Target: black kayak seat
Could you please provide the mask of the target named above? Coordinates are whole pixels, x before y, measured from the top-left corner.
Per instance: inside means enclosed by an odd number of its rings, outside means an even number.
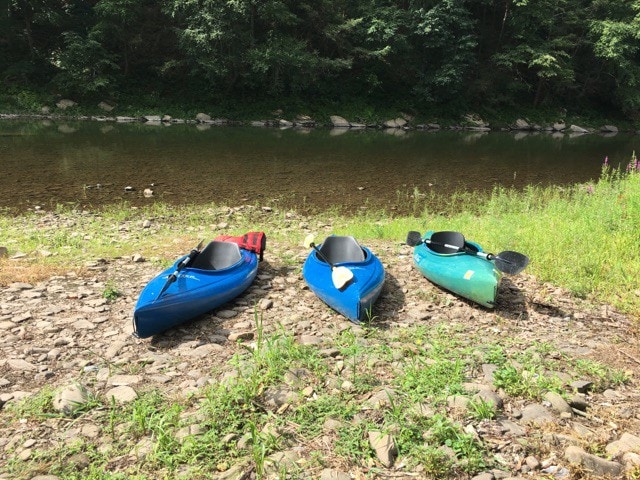
[[[230,267],[239,261],[242,257],[239,247],[237,243],[220,241],[211,241],[201,252],[195,259],[190,268],[206,270],[218,270]]]
[[[355,239],[353,236],[330,236],[325,239],[320,248],[320,250],[328,260],[332,264],[348,262],[361,262],[365,260],[365,252]],[[318,259],[323,260],[319,255]]]
[[[439,231],[432,234],[429,240],[435,243],[428,243],[427,245],[433,252],[444,254],[449,254],[458,252],[457,248],[464,248],[465,246],[465,240],[464,235],[459,232],[451,231]],[[456,249],[444,246],[439,244],[445,244],[457,247]]]

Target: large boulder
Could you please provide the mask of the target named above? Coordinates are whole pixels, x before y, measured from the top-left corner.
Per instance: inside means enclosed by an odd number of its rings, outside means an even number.
[[[69,99],[60,99],[56,104],[57,107],[63,110],[66,110],[67,108],[71,108],[77,105],[78,104],[74,101]]]
[[[332,115],[331,117],[330,115],[330,120],[333,127],[342,128],[349,128],[351,125],[349,121],[342,117],[336,115]]]
[[[98,105],[98,107],[102,110],[106,112],[111,112],[115,107],[107,102],[103,101],[101,101]]]
[[[405,126],[406,126],[407,122],[404,118],[398,118],[394,119],[388,120],[384,122],[384,127],[387,128],[401,128]]]
[[[513,128],[517,130],[530,130],[532,129],[531,125],[524,119],[520,118],[516,120],[516,121]]]

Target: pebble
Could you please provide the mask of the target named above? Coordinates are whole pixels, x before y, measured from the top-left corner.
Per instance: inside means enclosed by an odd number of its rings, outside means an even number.
[[[498,342],[503,338],[522,339],[527,346],[535,341],[561,344],[563,351],[579,357],[586,352],[611,351],[610,345],[627,334],[630,328],[624,317],[601,317],[602,313],[583,312],[573,304],[564,302],[563,293],[537,284],[529,277],[514,279],[495,311],[480,310],[428,284],[407,264],[411,256],[398,257],[395,247],[385,258],[389,276],[388,289],[381,298],[377,320],[368,328],[355,327],[333,312],[303,287],[299,270],[283,275],[276,244],[261,266],[254,287],[247,294],[196,321],[189,322],[152,339],[139,340],[131,337],[131,314],[140,289],[159,271],[156,261],[146,261],[141,254],[126,258],[91,261],[97,268],[85,278],[71,272],[40,282],[15,282],[0,288],[0,373],[0,416],[7,406],[48,387],[60,391],[75,388],[80,403],[92,395],[121,404],[134,401],[143,392],[156,387],[172,399],[201,395],[202,388],[218,383],[230,384],[242,376],[242,371],[229,366],[229,360],[256,339],[255,305],[261,310],[264,339],[283,329],[300,344],[312,347],[331,368],[322,387],[294,366],[281,385],[266,387],[260,402],[275,414],[303,402],[312,402],[321,390],[351,396],[363,407],[380,413],[391,407],[392,378],[379,377],[381,384],[364,397],[345,372],[352,372],[352,362],[335,339],[353,336],[364,353],[360,361],[374,372],[391,366],[390,360],[374,350],[382,343],[389,351],[395,370],[405,368],[414,348],[428,348],[408,340],[397,341],[397,333],[410,326],[429,328],[438,324],[470,330],[470,339]],[[474,395],[499,406],[498,418],[480,421],[465,420],[465,432],[481,438],[502,469],[476,473],[474,480],[490,480],[534,473],[569,479],[571,465],[617,474],[639,462],[637,392],[621,385],[600,393],[589,378],[572,378],[570,369],[563,373],[567,397],[547,392],[540,404],[513,398],[493,385],[499,365],[487,362],[468,374],[469,393],[450,397],[452,407],[464,405]],[[6,453],[9,440],[17,456],[31,462],[40,447],[61,441],[59,418],[24,424],[0,421],[0,446]],[[367,432],[376,469],[407,467],[399,462],[392,434]],[[68,429],[68,438],[96,443],[98,450],[110,451],[106,431],[90,418],[81,417]],[[540,440],[540,426],[551,430],[554,440],[544,443],[554,460],[547,464],[539,454],[531,455],[530,436]],[[132,440],[124,456],[140,463],[154,447],[147,438]],[[346,480],[352,471],[328,463],[324,469],[308,473],[316,478]],[[611,459],[591,456],[579,446],[593,438],[609,438],[604,450]],[[426,418],[449,413],[446,405],[437,408],[426,400],[409,407]],[[298,450],[285,450],[270,460],[278,464],[305,460]],[[335,439],[335,432],[344,427],[342,420],[325,418],[322,434]],[[103,298],[106,284],[114,284],[123,295],[113,300]],[[226,472],[251,474],[239,466],[229,466]],[[126,236],[142,226],[131,225],[121,233]],[[506,307],[512,302],[527,312],[513,311]],[[91,389],[75,384],[79,376]],[[56,476],[42,475],[39,480],[54,480]],[[56,405],[64,412],[62,397]],[[76,466],[87,460],[77,456]],[[300,253],[291,246],[291,257]],[[198,428],[189,434],[204,434]],[[111,462],[125,461],[111,456]],[[382,242],[377,250],[386,252]]]

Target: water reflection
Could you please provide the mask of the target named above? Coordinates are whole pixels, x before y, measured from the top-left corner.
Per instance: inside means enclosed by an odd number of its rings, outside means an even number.
[[[381,208],[402,212],[416,208],[416,197],[445,205],[453,193],[463,191],[486,191],[498,186],[521,188],[531,184],[565,184],[598,178],[604,157],[608,157],[611,165],[626,164],[637,147],[637,137],[625,134],[610,135],[598,134],[576,135],[542,132],[407,131],[400,129],[325,129],[226,127],[209,125],[82,122],[22,122],[1,120],[0,128],[0,206],[23,210],[38,205],[48,208],[62,202],[94,207],[126,201],[134,205],[144,205],[160,200],[175,203],[257,203],[309,209],[324,209],[337,206],[355,212],[363,208]],[[153,184],[153,196],[144,196],[144,190]]]

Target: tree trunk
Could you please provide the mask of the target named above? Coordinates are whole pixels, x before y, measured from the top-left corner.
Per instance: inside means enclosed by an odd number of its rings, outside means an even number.
[[[538,107],[542,102],[544,99],[546,95],[546,83],[543,78],[539,78],[537,83],[536,90],[533,103],[534,107]]]

